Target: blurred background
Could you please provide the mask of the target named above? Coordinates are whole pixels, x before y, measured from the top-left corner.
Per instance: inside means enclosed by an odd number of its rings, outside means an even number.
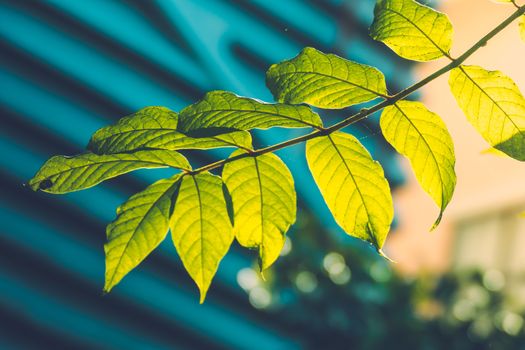
[[[367,0],[0,0],[0,309],[0,349],[165,349],[444,349],[525,349],[524,313],[525,296],[525,220],[517,217],[525,208],[525,169],[519,162],[482,153],[488,147],[467,122],[448,91],[447,76],[434,81],[415,95],[446,121],[456,145],[458,182],[455,196],[439,229],[427,232],[439,211],[417,184],[407,162],[396,155],[379,134],[376,115],[348,131],[357,136],[383,165],[395,195],[396,219],[385,250],[397,263],[388,263],[365,244],[347,236],[335,225],[306,167],[303,144],[278,153],[293,171],[299,198],[299,212],[280,259],[262,281],[257,271],[255,254],[234,245],[221,264],[204,305],[199,305],[197,289],[184,271],[169,238],[108,295],[103,295],[105,225],[114,219],[116,206],[154,180],[172,174],[167,170],[140,171],[81,192],[60,196],[34,192],[23,185],[51,155],[81,153],[93,131],[145,106],[162,105],[177,111],[215,89],[222,89],[272,102],[264,83],[264,73],[270,64],[295,56],[305,45],[378,67],[386,76],[392,93],[439,68],[445,61],[417,65],[401,59],[367,36],[375,1]],[[512,6],[494,4],[487,0],[450,0],[429,2],[449,14],[456,31],[453,55],[459,54],[512,12]],[[468,61],[492,69],[501,69],[525,87],[524,48],[515,23]],[[273,130],[255,133],[255,146],[261,147],[304,133],[300,130]],[[231,150],[188,152],[195,166],[226,157]],[[331,124],[355,111],[321,112]]]

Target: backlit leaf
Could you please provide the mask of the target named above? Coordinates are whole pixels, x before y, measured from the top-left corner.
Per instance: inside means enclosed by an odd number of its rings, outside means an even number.
[[[187,160],[181,155],[173,151],[157,150],[151,150],[147,151],[139,151],[132,153],[128,153],[105,155],[99,155],[91,153],[86,153],[74,156],[55,156],[46,161],[39,171],[29,182],[29,184],[33,190],[40,190],[51,193],[65,193],[85,189],[93,186],[103,181],[138,169],[147,168],[156,168],[171,167],[181,169],[189,169],[190,166]]]
[[[425,191],[431,196],[440,209],[440,213],[433,227],[438,225],[445,209],[452,197],[456,182],[456,177],[454,169],[455,159],[453,142],[445,124],[438,115],[430,111],[421,102],[399,101],[394,105],[386,107],[381,115],[380,124],[382,132],[386,140],[400,153],[408,157],[410,161],[416,177]]]
[[[179,190],[170,224],[171,233],[174,244],[185,267],[191,277],[197,285],[200,291],[200,301],[203,302],[212,279],[216,272],[220,261],[227,252],[233,240],[234,236],[231,223],[223,193],[223,184],[220,178],[209,173],[203,173],[192,176],[188,175],[183,177]]]
[[[213,91],[206,94],[206,96],[200,101],[183,109],[179,115],[179,130],[185,132],[207,128],[228,128],[240,130],[247,130],[257,128],[264,129],[277,126],[282,127],[315,127],[322,126],[322,122],[318,114],[314,112],[307,106],[294,106],[282,104],[271,104],[262,102],[258,100],[238,96],[232,93],[224,91]]]
[[[169,221],[174,200],[174,196],[180,184],[181,175],[177,175],[169,179],[163,179],[151,185],[143,191],[136,194],[131,197],[117,209],[117,218],[106,228],[108,241],[104,247],[106,255],[106,279],[104,289],[107,293],[126,275],[143,260],[164,240],[169,228]]]
[[[328,136],[318,137],[306,142],[306,156],[310,170],[324,198],[336,221],[348,234],[373,244],[379,252],[383,245],[390,228],[393,217],[393,205],[389,185],[384,176],[383,170],[379,163],[373,160],[368,152],[354,136],[341,132],[336,132]]]
[[[313,48],[307,47],[295,58],[271,66],[266,75],[266,84],[278,102],[296,104],[305,103],[322,108],[342,108],[368,101],[387,94],[384,75],[380,71],[373,67],[353,62],[332,54],[325,54]]]
[[[489,71],[477,66],[461,66],[451,71],[449,82],[453,95],[470,122],[491,146],[518,160],[525,161],[525,99],[516,85],[509,77],[499,71]]]
[[[237,239],[242,246],[250,248],[259,248],[259,255],[262,270],[268,268],[278,257],[285,242],[285,234],[296,218],[296,195],[292,175],[280,158],[273,154],[264,154],[256,157],[248,157],[228,163],[224,167],[222,176],[231,196],[234,212],[234,232]],[[231,157],[245,153],[240,150],[233,153]]]
[[[453,28],[447,16],[429,7],[412,0],[378,0],[375,10],[375,17],[370,30],[372,38],[383,42],[397,54],[403,58],[420,61],[427,61],[439,58],[449,53],[452,44]]]
[[[94,152],[101,154],[125,152],[141,149],[162,149],[169,150],[192,149],[205,149],[223,147],[236,147],[251,148],[251,135],[245,131],[236,131],[208,137],[190,137],[177,130],[178,114],[164,107],[146,107],[131,115],[122,119],[115,125],[99,129],[92,137],[87,147]]]

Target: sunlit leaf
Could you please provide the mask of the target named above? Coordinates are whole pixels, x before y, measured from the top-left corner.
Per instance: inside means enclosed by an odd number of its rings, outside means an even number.
[[[261,269],[266,269],[277,259],[283,247],[287,230],[296,220],[296,195],[292,175],[284,163],[275,154],[265,154],[255,157],[248,157],[228,163],[224,167],[222,176],[231,196],[234,212],[234,234],[241,245],[250,248],[259,248],[259,253]],[[233,153],[232,158],[245,152],[239,150]]]
[[[169,150],[192,149],[205,149],[223,147],[232,147],[237,146],[245,148],[251,148],[251,135],[245,131],[238,131],[200,138],[190,137],[177,130],[178,114],[164,107],[146,107],[131,115],[122,119],[115,125],[99,129],[92,137],[87,148],[96,153],[115,153],[131,151],[141,149],[162,149]]]
[[[323,196],[337,223],[350,235],[371,243],[380,251],[388,234],[393,217],[393,205],[389,185],[384,176],[383,170],[379,163],[373,160],[368,152],[354,136],[340,132],[336,132],[328,136],[318,137],[306,142],[306,156],[310,170]]]
[[[266,83],[277,101],[294,104],[305,103],[322,108],[342,108],[368,101],[387,94],[384,76],[380,71],[373,67],[353,62],[332,54],[325,54],[313,48],[307,47],[295,58],[271,66],[266,75]]]
[[[169,221],[176,191],[180,183],[181,175],[177,175],[172,178],[161,180],[151,185],[143,191],[136,194],[131,197],[117,209],[117,217],[107,228],[107,235],[108,241],[104,247],[106,255],[106,279],[104,289],[108,293],[126,275],[141,262],[164,240],[169,228]]]
[[[217,270],[220,261],[227,252],[234,238],[232,227],[223,191],[223,183],[219,177],[206,173],[202,173],[193,176],[189,175],[183,177],[179,190],[170,224],[171,233],[174,244],[185,267],[191,277],[197,285],[200,291],[200,301],[203,302],[213,277]]]
[[[513,158],[523,161],[525,160],[525,99],[516,85],[509,77],[499,71],[489,71],[477,66],[461,66],[452,70],[449,81],[451,90],[459,105],[471,123],[490,145]]]
[[[91,153],[86,153],[70,157],[66,156],[55,156],[46,161],[39,171],[29,182],[29,184],[33,190],[40,190],[51,193],[65,193],[85,189],[93,186],[105,180],[142,168],[156,168],[171,167],[181,169],[189,169],[190,166],[187,160],[181,155],[173,151],[155,150],[139,151],[133,153],[129,153],[105,155],[98,155]]]
[[[271,104],[262,102],[258,100],[238,96],[232,93],[224,91],[213,91],[208,93],[201,101],[187,107],[180,112],[179,119],[179,129],[184,132],[208,128],[226,128],[242,130],[248,130],[256,128],[264,129],[277,126],[280,127],[315,127],[322,126],[322,122],[318,114],[314,112],[307,106],[294,106],[282,104]]]
[[[449,53],[452,44],[453,28],[447,16],[429,7],[412,0],[378,0],[375,10],[375,17],[370,30],[372,38],[383,42],[397,54],[403,58],[420,61],[427,61],[439,58]]]
[[[416,177],[425,191],[431,196],[440,209],[440,213],[433,227],[438,225],[445,209],[452,197],[456,182],[456,177],[454,169],[455,159],[453,142],[445,124],[438,115],[430,111],[420,102],[400,101],[395,104],[385,108],[381,116],[380,123],[381,129],[386,140],[400,153],[408,157],[410,161]]]

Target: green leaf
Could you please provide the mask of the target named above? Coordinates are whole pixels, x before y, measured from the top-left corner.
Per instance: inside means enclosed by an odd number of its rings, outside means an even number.
[[[368,101],[387,94],[385,79],[383,74],[376,68],[347,60],[332,54],[325,54],[313,48],[307,47],[293,59],[272,65],[266,75],[266,84],[278,102],[296,104],[305,103],[322,108],[342,108]]]
[[[269,104],[253,99],[238,96],[232,93],[224,91],[213,91],[206,94],[203,100],[187,107],[180,112],[179,119],[179,129],[184,132],[208,128],[228,128],[242,130],[247,130],[257,128],[264,129],[277,126],[282,127],[318,127],[322,126],[322,122],[318,114],[314,112],[307,106],[294,106],[282,104]]]
[[[373,160],[368,152],[354,136],[340,132],[336,132],[328,136],[318,137],[306,142],[306,156],[310,170],[323,196],[337,223],[350,235],[372,243],[380,253],[390,227],[393,217],[393,205],[388,182],[385,178],[383,170],[379,163]]]
[[[438,115],[430,111],[420,102],[400,101],[392,106],[386,107],[381,115],[380,126],[385,139],[400,153],[408,157],[410,161],[416,177],[425,191],[431,196],[440,209],[439,215],[434,224],[433,228],[439,224],[445,209],[452,197],[456,182],[456,177],[454,169],[455,163],[454,147],[452,139],[444,123]]]
[[[268,268],[279,256],[285,241],[285,234],[296,219],[296,195],[292,175],[280,158],[273,154],[265,154],[255,157],[251,156],[228,163],[224,166],[222,176],[231,196],[234,212],[234,232],[237,239],[242,246],[250,248],[259,248],[259,254],[261,266],[261,270]],[[239,149],[233,153],[231,157],[246,153]]]
[[[185,268],[200,290],[200,302],[203,302],[212,279],[216,272],[220,261],[227,252],[234,238],[232,227],[223,192],[222,183],[220,178],[209,173],[203,173],[195,175],[188,175],[183,177],[179,190],[170,224],[172,239]]]
[[[404,58],[419,61],[427,61],[439,58],[448,54],[452,45],[453,27],[446,15],[431,8],[411,0],[378,0],[375,10],[375,17],[370,30],[372,38],[383,42],[397,54]]]
[[[29,182],[30,187],[34,190],[40,190],[51,193],[64,193],[81,190],[94,186],[103,181],[138,169],[147,168],[156,168],[171,167],[181,169],[191,169],[188,161],[181,155],[173,151],[155,150],[148,151],[138,151],[133,153],[129,153],[106,155],[98,155],[91,153],[86,153],[70,157],[66,156],[55,156],[49,159]]]
[[[169,150],[192,149],[206,149],[222,147],[232,147],[251,148],[251,135],[245,131],[236,131],[213,136],[195,138],[186,135],[177,130],[178,114],[164,107],[146,107],[131,115],[122,119],[115,125],[99,129],[92,137],[87,148],[99,154],[127,152],[142,149],[162,149]]]
[[[478,66],[460,66],[451,71],[449,82],[453,95],[470,122],[490,145],[513,158],[523,161],[525,160],[525,99],[514,82],[507,76],[499,71],[488,71]]]
[[[166,237],[169,227],[169,221],[173,204],[180,182],[181,176],[177,175],[169,179],[163,179],[151,185],[143,191],[136,194],[131,197],[117,209],[117,217],[107,228],[107,235],[108,241],[104,247],[106,258],[106,274],[104,291],[109,292],[126,275],[149,255]]]

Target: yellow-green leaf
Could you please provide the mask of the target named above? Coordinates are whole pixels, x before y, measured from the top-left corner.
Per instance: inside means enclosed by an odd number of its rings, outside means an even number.
[[[386,107],[382,113],[380,121],[380,126],[385,139],[400,153],[408,157],[410,161],[416,177],[425,191],[431,196],[440,209],[439,215],[433,227],[438,225],[445,209],[452,197],[456,183],[454,146],[452,139],[444,123],[438,115],[430,111],[421,102],[400,101],[393,105]]]
[[[266,75],[266,84],[278,102],[296,104],[305,103],[322,108],[342,108],[368,101],[387,94],[386,84],[384,76],[380,71],[373,67],[353,62],[332,54],[325,54],[313,48],[307,47],[295,58],[271,66]]]
[[[306,156],[310,170],[323,196],[337,223],[350,235],[371,243],[380,251],[388,234],[393,217],[393,205],[389,185],[386,179],[382,168],[379,163],[373,160],[368,152],[354,136],[341,132],[336,132],[328,136],[317,137],[306,142]]]
[[[103,181],[138,169],[147,168],[156,168],[171,167],[181,169],[189,169],[190,166],[187,160],[181,155],[173,151],[157,150],[149,150],[130,153],[103,155],[99,155],[91,153],[86,153],[70,157],[66,156],[55,156],[46,161],[39,171],[29,182],[29,184],[33,190],[40,190],[51,193],[64,193],[81,190],[94,186]]]
[[[178,114],[164,107],[146,107],[131,115],[120,120],[116,125],[104,127],[95,132],[89,143],[88,148],[97,154],[103,154],[125,152],[142,149],[162,149],[169,150],[192,149],[206,149],[224,147],[234,147],[251,148],[251,135],[245,131],[237,131],[206,137],[190,137],[177,130]]]
[[[499,71],[488,71],[478,66],[460,66],[451,71],[449,82],[453,95],[470,122],[490,145],[513,158],[523,161],[525,160],[525,99],[516,85],[509,77]]]
[[[378,0],[375,10],[375,16],[370,31],[372,38],[383,42],[397,54],[404,58],[419,61],[427,61],[439,58],[448,54],[452,45],[453,27],[446,15],[413,0]]]
[[[248,157],[228,163],[224,167],[222,176],[231,196],[234,212],[234,232],[237,239],[242,246],[250,248],[259,248],[259,254],[262,271],[267,268],[278,258],[285,241],[285,234],[296,218],[296,196],[293,179],[289,170],[279,157],[273,154],[264,154],[256,157]],[[240,150],[234,152],[231,156],[232,158],[245,152]]]
[[[183,177],[179,190],[170,224],[172,239],[185,268],[200,290],[200,303],[204,301],[207,291],[216,272],[220,261],[227,252],[233,240],[234,236],[222,188],[223,184],[220,178],[209,173],[203,173],[192,176],[188,175]]]
[[[248,130],[256,128],[264,129],[277,126],[282,127],[317,127],[322,126],[322,122],[318,114],[314,112],[307,106],[294,106],[282,104],[271,104],[262,102],[258,100],[238,96],[232,93],[224,91],[213,91],[206,94],[203,100],[187,107],[180,112],[179,119],[179,129],[184,132],[208,128],[222,128],[242,130]]]
[[[164,240],[169,228],[169,222],[175,194],[180,184],[180,174],[168,179],[163,179],[151,185],[143,191],[136,194],[131,197],[117,209],[117,217],[107,228],[107,242],[104,247],[106,258],[106,273],[104,291],[109,292],[126,275],[141,262]]]

